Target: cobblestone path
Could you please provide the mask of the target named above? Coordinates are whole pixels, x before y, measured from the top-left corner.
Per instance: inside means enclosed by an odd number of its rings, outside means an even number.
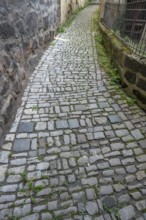
[[[59,36],[57,40],[50,46],[41,59],[39,64],[31,77],[22,99],[22,104],[17,113],[16,118],[7,136],[0,155],[0,180],[1,184],[0,191],[0,219],[23,220],[74,220],[102,220],[119,219],[123,220],[134,219],[141,220],[146,218],[146,140],[145,136],[146,126],[146,115],[140,108],[135,105],[129,106],[123,99],[123,91],[117,87],[110,84],[110,77],[100,70],[91,28],[91,22],[93,14],[98,6],[90,6],[82,11],[67,31]]]

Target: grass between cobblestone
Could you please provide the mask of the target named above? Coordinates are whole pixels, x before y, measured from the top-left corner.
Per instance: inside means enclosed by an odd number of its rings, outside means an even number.
[[[93,18],[93,27],[95,34],[95,40],[98,50],[97,48],[98,58],[99,64],[102,69],[111,76],[111,83],[118,84],[122,83],[121,82],[120,77],[117,71],[117,68],[116,70],[111,62],[110,56],[109,58],[104,47],[103,42],[102,35],[99,28],[99,10],[97,10],[97,11]]]
[[[93,28],[95,35],[95,39],[96,45],[98,49],[97,48],[98,60],[99,64],[102,70],[103,69],[111,78],[111,85],[115,85],[119,87],[119,89],[122,89],[121,85],[121,81],[120,76],[117,69],[116,69],[111,61],[111,59],[106,52],[105,48],[103,44],[103,40],[102,35],[100,31],[99,24],[99,10],[97,10],[97,11],[93,17]],[[121,98],[127,102],[127,104],[131,106],[136,103],[136,100],[126,95],[127,94],[123,92],[121,95]]]

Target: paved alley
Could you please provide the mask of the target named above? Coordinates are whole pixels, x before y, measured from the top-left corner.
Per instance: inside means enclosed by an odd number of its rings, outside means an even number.
[[[111,85],[109,76],[99,69],[98,61],[92,28],[92,17],[98,6],[89,6],[80,13],[67,31],[57,36],[56,40],[53,42],[45,52],[35,70],[30,77],[30,81],[22,97],[22,103],[17,112],[16,117],[9,132],[7,134],[0,156],[0,220],[112,220],[116,219],[127,220],[134,219],[139,220],[146,220],[146,114],[136,105],[130,106],[123,98],[124,92],[115,85]]]

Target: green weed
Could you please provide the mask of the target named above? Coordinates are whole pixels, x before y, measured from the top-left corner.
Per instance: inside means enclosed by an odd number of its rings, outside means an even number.
[[[10,152],[8,156],[10,158],[12,158],[12,152]]]
[[[33,111],[41,109],[37,106],[33,106],[32,108],[32,112]]]
[[[35,186],[34,185],[33,190],[35,193],[39,192],[44,189],[44,186],[42,185],[37,185],[39,186]]]
[[[26,189],[21,189],[20,192],[21,193],[23,194],[26,193]]]
[[[40,155],[38,155],[38,160],[43,161],[44,160],[44,156]]]
[[[113,63],[112,63],[111,59],[107,54],[105,48],[103,44],[103,39],[102,35],[100,31],[99,24],[99,10],[98,10],[93,18],[93,28],[95,32],[95,39],[97,48],[98,60],[100,66],[105,72],[109,74],[111,79],[110,80],[111,85],[114,85],[119,87],[120,89],[121,83],[121,79],[117,69],[115,68]],[[129,97],[123,92],[123,93],[121,96],[122,99],[126,101],[129,106],[135,105],[136,101],[134,98]],[[114,43],[117,45],[121,46],[122,44],[114,36],[112,32],[108,34],[111,35],[112,35],[114,39]],[[124,48],[125,52],[130,53],[131,51],[129,48],[125,47]]]
[[[35,203],[35,199],[32,195],[30,198],[32,203],[34,204]]]
[[[63,216],[56,216],[55,218],[55,216],[51,219],[54,220],[63,220]]]
[[[28,175],[27,171],[24,171],[24,172],[20,174],[22,178],[23,183],[27,183],[28,182],[28,178],[27,175]]]
[[[9,219],[12,220],[18,220],[19,218],[15,216],[13,216]]]
[[[117,69],[115,69],[115,68],[111,61],[111,60],[110,56],[109,58],[104,47],[103,42],[102,35],[99,28],[99,11],[98,11],[93,18],[93,28],[96,34],[95,37],[96,44],[98,49],[97,50],[99,64],[101,68],[102,69],[111,76],[111,83],[113,84],[117,83],[115,84],[120,84],[121,82],[120,77],[118,73]]]
[[[48,45],[52,46],[55,46],[57,44],[53,42]]]
[[[103,203],[103,207],[106,212],[110,214],[112,214],[113,213],[117,220],[121,219],[120,218],[119,209],[123,207],[119,204],[118,204],[115,206],[111,208],[108,208],[105,203]]]

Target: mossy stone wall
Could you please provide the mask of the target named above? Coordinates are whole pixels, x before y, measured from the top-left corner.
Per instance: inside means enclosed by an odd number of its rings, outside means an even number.
[[[100,30],[102,34],[103,38],[103,43],[107,52],[111,58],[111,59],[115,66],[118,70],[120,75],[123,87],[126,93],[137,100],[137,102],[145,111],[146,109],[146,59],[140,59],[140,57],[133,55],[132,51],[125,45],[109,30],[100,22]]]

